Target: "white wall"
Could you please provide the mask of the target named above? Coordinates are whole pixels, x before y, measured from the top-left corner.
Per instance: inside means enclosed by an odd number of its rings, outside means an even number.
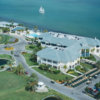
[[[68,70],[69,69],[74,69],[76,65],[74,64],[78,64],[78,61],[80,61],[80,58],[78,58],[72,62],[64,63],[60,62],[56,64],[52,62],[44,61],[39,57],[37,57],[37,62],[40,64],[45,63],[43,64],[48,64],[52,66],[57,66],[58,70],[60,67],[60,71],[62,69]],[[67,68],[65,69],[64,67],[66,64]]]

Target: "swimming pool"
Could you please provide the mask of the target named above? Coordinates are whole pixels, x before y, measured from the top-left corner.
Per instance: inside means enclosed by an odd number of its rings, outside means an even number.
[[[30,37],[38,37],[38,35],[34,33],[35,34],[30,34],[26,36]]]

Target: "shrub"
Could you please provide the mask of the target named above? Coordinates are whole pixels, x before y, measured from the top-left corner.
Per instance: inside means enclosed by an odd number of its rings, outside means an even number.
[[[1,66],[2,70],[4,67],[5,66]]]
[[[22,55],[27,54],[27,52],[22,52]]]
[[[60,72],[60,70],[56,70],[55,69],[54,74],[59,74]]]
[[[18,40],[16,37],[15,42],[15,43],[19,41]]]

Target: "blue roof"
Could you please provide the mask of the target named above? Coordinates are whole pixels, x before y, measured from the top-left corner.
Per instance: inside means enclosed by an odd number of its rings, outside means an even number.
[[[73,61],[80,57],[80,54],[79,51],[78,52],[75,52],[75,50],[73,49],[73,46],[71,50],[67,48],[67,49],[64,50],[56,50],[56,49],[46,48],[42,50],[37,53],[37,56],[41,57],[41,58],[44,58],[49,60],[57,61],[57,62],[63,62],[64,63],[70,62]],[[74,51],[73,50],[74,50]],[[73,53],[74,52],[74,53]]]
[[[82,38],[79,42],[83,44],[85,44],[91,47],[98,45],[100,45],[100,40],[91,38],[83,37],[85,38]]]
[[[24,30],[25,30],[25,27],[23,27],[17,26],[19,27],[15,27],[15,28],[11,30],[13,31]]]
[[[43,38],[42,42],[46,42],[56,44],[64,45],[65,46],[70,46],[74,44],[72,43],[74,43],[78,40],[71,40],[67,38],[62,38],[54,37],[48,33],[45,33],[41,35],[38,37],[42,37]]]
[[[43,34],[38,37],[42,37],[43,38],[42,41],[48,42],[50,43],[59,44],[67,46],[68,47],[62,50],[59,50],[51,48],[46,48],[38,52],[37,51],[37,56],[42,57],[40,58],[44,58],[46,59],[55,61],[59,62],[68,63],[66,62],[71,62],[75,60],[81,56],[80,53],[81,49],[91,49],[89,48],[99,45],[100,47],[100,40],[96,39],[89,38],[85,37],[82,37],[78,40],[68,39],[67,37],[65,38],[60,38],[51,36],[51,34],[45,33],[47,34]]]

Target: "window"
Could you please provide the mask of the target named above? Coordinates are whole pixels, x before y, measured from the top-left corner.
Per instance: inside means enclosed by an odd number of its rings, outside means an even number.
[[[98,47],[99,47],[99,45],[95,46]]]
[[[51,60],[48,60],[48,62],[51,62]]]
[[[42,42],[40,43],[45,44],[45,42]]]
[[[45,61],[46,61],[46,59],[42,59]]]
[[[55,62],[54,60],[53,63],[57,64],[56,60]]]
[[[39,39],[42,40],[41,36]]]

